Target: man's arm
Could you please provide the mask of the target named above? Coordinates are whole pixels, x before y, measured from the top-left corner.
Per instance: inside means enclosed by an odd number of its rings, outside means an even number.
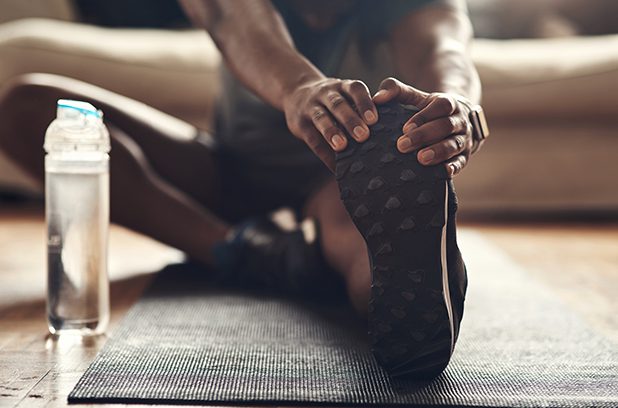
[[[465,2],[458,0],[443,0],[435,5],[427,6],[403,18],[392,31],[391,43],[396,71],[404,82],[429,92],[438,92],[453,93],[466,97],[474,103],[479,103],[481,93],[479,77],[469,55],[469,48],[472,38],[472,27],[466,12]]]
[[[320,71],[295,50],[292,40],[283,22],[268,0],[239,1],[229,0],[180,0],[181,3],[194,24],[206,29],[220,50],[226,63],[235,76],[246,86],[267,102],[276,108],[282,110],[284,96],[300,84],[308,80],[316,80],[323,77]]]
[[[274,107],[284,111],[289,128],[294,135],[303,140],[331,169],[335,166],[333,150],[343,150],[347,145],[347,135],[361,142],[369,137],[368,125],[377,122],[377,112],[366,85],[359,81],[327,78],[303,56],[296,50],[283,21],[269,0],[179,0],[194,24],[207,30],[222,53],[226,63],[236,77],[247,87]]]
[[[391,43],[395,66],[398,75],[404,82],[415,85],[411,87],[391,78],[384,81],[374,99],[377,104],[394,98],[403,103],[413,104],[421,109],[404,127],[402,136],[398,141],[398,149],[403,152],[411,152],[420,148],[417,159],[426,166],[445,162],[450,175],[457,174],[466,165],[474,145],[468,115],[468,108],[458,100],[464,99],[472,103],[478,103],[481,95],[480,83],[477,72],[469,56],[469,47],[472,37],[472,29],[463,0],[443,0],[422,8],[401,19],[391,32]]]

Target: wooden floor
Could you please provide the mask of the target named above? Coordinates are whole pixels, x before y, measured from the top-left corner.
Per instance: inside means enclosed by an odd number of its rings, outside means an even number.
[[[45,269],[44,224],[41,209],[19,209],[14,208],[0,208],[0,407],[46,407],[65,406],[67,395],[104,342],[105,338],[83,343],[57,341],[47,338],[44,295],[46,282]],[[467,223],[462,227],[481,234],[507,253],[514,261],[529,271],[532,278],[545,283],[563,298],[565,302],[598,329],[618,342],[618,222],[585,224],[569,223],[556,224],[530,223],[494,223]],[[113,227],[110,241],[110,273],[112,280],[112,330],[152,277],[152,273],[168,263],[180,260],[182,256],[174,250],[120,228]]]

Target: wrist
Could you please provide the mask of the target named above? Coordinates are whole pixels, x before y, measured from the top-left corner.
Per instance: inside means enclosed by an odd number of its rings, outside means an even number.
[[[295,75],[289,78],[283,83],[282,88],[282,98],[281,98],[284,108],[288,102],[290,97],[296,93],[296,91],[308,84],[316,82],[322,80],[326,78],[323,74],[315,69],[309,69],[305,71]]]
[[[454,97],[457,102],[464,107],[471,129],[473,144],[472,153],[474,153],[478,150],[489,135],[489,130],[483,108],[478,104],[473,103],[468,99],[460,95],[455,94]]]

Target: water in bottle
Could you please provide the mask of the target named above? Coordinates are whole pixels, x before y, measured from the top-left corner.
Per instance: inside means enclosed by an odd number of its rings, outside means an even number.
[[[104,333],[109,320],[109,283],[107,271],[107,246],[109,222],[109,156],[110,144],[108,132],[102,121],[102,113],[89,103],[67,100],[58,100],[57,117],[49,126],[45,135],[46,207],[48,262],[48,287],[47,306],[48,324],[51,334],[67,334],[92,335]]]

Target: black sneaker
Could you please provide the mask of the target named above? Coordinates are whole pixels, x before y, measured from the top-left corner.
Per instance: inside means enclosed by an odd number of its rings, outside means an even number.
[[[220,283],[271,292],[308,297],[322,296],[327,297],[344,287],[341,278],[325,263],[320,246],[318,224],[312,220],[314,230],[310,241],[299,226],[287,231],[267,216],[250,219],[236,226],[226,241],[216,245],[213,251],[217,276]]]
[[[336,176],[344,205],[367,244],[372,272],[371,296],[368,307],[369,338],[376,360],[392,375],[426,379],[435,377],[445,369],[453,351],[462,316],[466,281],[465,267],[456,243],[455,218],[457,204],[452,184],[443,165],[427,167],[417,163],[416,152],[403,154],[396,149],[396,140],[402,133],[402,125],[418,110],[404,107],[396,102],[378,106],[379,122],[371,127],[371,138],[362,144],[350,139],[348,148],[336,156]]]

